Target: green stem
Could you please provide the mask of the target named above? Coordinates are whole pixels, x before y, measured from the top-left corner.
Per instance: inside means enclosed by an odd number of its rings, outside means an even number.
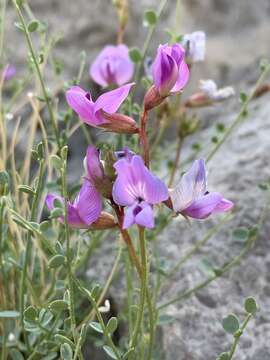
[[[70,243],[70,237],[68,221],[68,200],[67,185],[66,178],[67,156],[67,146],[60,151],[65,155],[62,157],[63,163],[61,170],[62,189],[62,193],[64,200],[64,223],[66,243],[67,270],[68,274],[68,285],[70,293],[70,305],[69,309],[70,311],[71,325],[74,341],[76,341],[76,324],[75,313],[74,296],[74,292],[72,272],[72,257]]]
[[[258,229],[256,233],[249,237],[245,246],[241,252],[230,261],[221,268],[215,270],[214,275],[213,275],[204,281],[192,288],[180,294],[171,300],[160,305],[156,310],[159,311],[177,302],[180,302],[190,297],[201,289],[205,287],[212,282],[227,272],[232,268],[237,265],[253,246],[259,234],[259,230],[260,230],[266,218],[269,206],[270,199],[268,198],[267,203],[261,213],[260,218],[258,224]]]
[[[61,147],[59,134],[57,124],[51,104],[51,101],[46,89],[44,81],[41,72],[37,58],[35,54],[33,46],[29,32],[22,13],[19,6],[17,5],[16,0],[12,0],[17,13],[22,25],[25,36],[31,56],[35,67],[36,71],[41,87],[43,93],[44,99],[46,103],[51,123],[59,150],[60,150]]]
[[[25,253],[24,256],[22,273],[21,277],[20,292],[19,296],[20,302],[20,308],[21,324],[25,338],[25,339],[28,348],[29,350],[30,346],[28,342],[28,338],[25,331],[23,318],[24,320],[25,294],[27,267],[30,259],[31,247],[31,238],[32,234],[31,231],[28,231],[27,236]],[[45,161],[40,159],[38,178],[38,182],[37,187],[34,194],[31,211],[30,217],[30,221],[34,221],[36,218],[39,200],[41,196],[42,192],[43,180],[45,168]]]
[[[253,91],[250,94],[244,103],[240,111],[230,126],[226,131],[220,141],[219,141],[208,155],[205,162],[209,162],[215,154],[223,144],[229,137],[233,132],[236,127],[242,122],[245,117],[246,111],[247,113],[248,106],[250,102],[253,98],[258,88],[263,82],[266,76],[270,69],[270,64],[268,64],[262,72],[254,87]]]
[[[187,260],[191,258],[192,255],[196,252],[211,239],[211,237],[217,233],[223,226],[225,224],[232,219],[232,214],[228,214],[215,226],[209,230],[201,241],[199,241],[187,251],[185,255],[178,261],[168,274],[167,277],[172,277]]]
[[[107,280],[101,293],[97,301],[96,302],[97,306],[99,307],[103,301],[113,280],[119,265],[122,254],[122,247],[123,246],[119,245],[119,249],[114,263],[111,271],[107,278]],[[93,320],[93,319],[95,315],[95,310],[92,310],[90,313],[79,326],[79,327],[84,325],[85,324],[89,323],[89,321]]]
[[[237,333],[234,338],[234,342],[233,343],[230,351],[228,360],[230,360],[232,359],[237,347],[241,336],[242,336],[243,332],[247,326],[249,322],[252,317],[252,314],[247,314],[246,318],[242,325],[240,329]]]
[[[141,326],[143,320],[144,312],[144,308],[146,292],[147,274],[147,260],[146,256],[145,235],[145,229],[141,227],[139,227],[139,239],[140,243],[141,261],[141,271],[142,273],[141,280],[140,299],[138,312],[137,316],[134,330],[132,338],[130,342],[130,348],[132,348],[136,349],[138,338],[140,332]],[[133,354],[131,354],[131,359],[133,356]]]
[[[101,314],[98,308],[98,306],[95,300],[92,296],[90,292],[82,286],[77,278],[73,277],[73,280],[76,285],[81,292],[86,295],[95,311],[96,314],[104,335],[106,339],[108,344],[111,348],[117,360],[121,360],[121,357],[117,348],[112,340],[111,336],[108,332],[106,326],[104,322]]]

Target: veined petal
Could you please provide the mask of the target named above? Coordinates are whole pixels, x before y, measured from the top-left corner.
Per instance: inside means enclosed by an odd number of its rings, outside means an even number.
[[[102,207],[102,201],[101,196],[96,189],[92,183],[87,179],[85,179],[79,193],[74,201],[74,205],[76,208],[79,216],[83,221],[87,225],[89,225],[96,221],[100,215]]]
[[[109,91],[103,94],[97,99],[95,103],[94,110],[95,113],[102,109],[104,111],[111,114],[116,112],[120,106],[124,101],[127,97],[131,88],[134,84],[135,83],[129,83],[111,91]]]
[[[138,196],[145,200],[148,204],[156,204],[161,202],[167,200],[169,196],[167,187],[162,181],[151,173],[145,166],[141,157],[136,155],[131,158],[131,166],[133,170],[133,176],[134,186],[136,187]]]
[[[95,118],[94,113],[94,104],[89,94],[81,88],[78,86],[72,86],[66,93],[66,99],[68,104],[78,115],[83,121],[91,125],[98,125],[99,121]]]
[[[200,159],[201,160],[195,160],[192,166],[182,177],[178,185],[172,190],[170,190],[170,196],[172,201],[174,212],[180,212],[185,209],[189,206],[196,200],[200,197],[204,195],[206,191],[206,172],[204,160]]]
[[[81,219],[78,213],[77,209],[73,204],[69,203],[68,204],[68,210],[67,208],[68,214],[68,223],[71,227],[81,229],[88,228],[87,224]],[[64,222],[64,220],[62,217],[60,218],[61,222]]]
[[[206,195],[196,200],[188,207],[182,211],[183,214],[190,217],[198,219],[204,219],[206,218],[213,213],[215,209],[220,203],[222,199],[222,195],[218,193],[213,192]]]

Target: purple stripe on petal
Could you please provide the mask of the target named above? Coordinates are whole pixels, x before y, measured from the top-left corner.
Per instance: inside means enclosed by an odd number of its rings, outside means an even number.
[[[138,205],[138,204],[135,203],[135,204],[131,206],[126,208],[125,211],[124,219],[123,224],[123,229],[127,229],[128,228],[134,224],[135,224],[135,210]]]
[[[110,91],[107,92],[103,94],[96,100],[94,108],[95,113],[99,110],[103,109],[102,110],[110,114],[115,113],[127,97],[131,88],[134,84],[135,83],[131,83],[122,86],[114,90]]]
[[[154,220],[153,207],[146,203],[142,203],[140,204],[141,208],[141,211],[136,215],[135,220],[136,224],[140,226],[152,229],[154,226]]]
[[[88,228],[88,227],[79,216],[78,211],[75,207],[75,206],[70,203],[68,203],[68,223],[71,227],[76,228],[82,229],[84,228]],[[61,222],[63,222],[63,220],[61,217]]]
[[[206,195],[197,200],[196,200],[187,208],[182,211],[183,214],[193,218],[199,219],[203,219],[209,217],[207,216],[211,215],[222,199],[222,198],[221,194],[213,192]]]

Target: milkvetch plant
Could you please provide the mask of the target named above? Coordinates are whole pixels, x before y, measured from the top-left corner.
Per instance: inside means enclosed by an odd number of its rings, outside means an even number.
[[[46,25],[35,18],[27,1],[11,0],[18,18],[17,27],[25,39],[29,55],[29,73],[19,82],[14,68],[1,58],[1,90],[2,94],[0,132],[1,143],[0,164],[0,335],[1,359],[84,359],[86,348],[103,347],[104,358],[136,360],[164,358],[163,351],[159,348],[156,333],[162,325],[163,312],[170,304],[182,302],[226,273],[246,256],[258,237],[270,203],[265,204],[257,223],[247,228],[234,229],[232,236],[240,236],[244,244],[240,253],[226,261],[222,267],[214,267],[203,282],[171,298],[161,296],[164,285],[169,286],[172,275],[233,218],[234,200],[207,185],[207,164],[244,118],[250,101],[258,95],[263,81],[269,70],[269,63],[263,63],[260,76],[250,96],[241,94],[242,107],[236,118],[228,128],[219,123],[218,138],[209,144],[200,144],[191,158],[181,163],[181,150],[189,136],[199,132],[199,119],[192,111],[225,101],[235,93],[231,87],[218,88],[213,80],[202,80],[197,91],[189,96],[185,93],[196,62],[205,60],[205,33],[197,32],[182,36],[177,29],[171,29],[166,44],[157,44],[148,65],[144,66],[150,42],[155,41],[153,35],[167,1],[163,0],[157,10],[147,9],[143,21],[148,33],[141,51],[124,42],[128,16],[128,2],[124,0],[113,1],[119,20],[116,44],[106,45],[91,63],[89,68],[90,78],[101,87],[97,95],[90,82],[86,91],[79,84],[84,73],[86,56],[82,54],[77,77],[60,83],[61,67],[56,58],[52,61],[58,85],[49,91],[44,79],[55,41]],[[168,259],[162,265],[156,243],[163,236],[160,246],[166,246],[170,238],[165,236],[173,222],[181,220],[189,226],[194,221],[206,221],[210,216],[216,219],[213,227],[175,263]],[[227,317],[222,327],[234,337],[231,349],[218,355],[220,359],[232,359],[243,331],[257,309],[254,298],[248,298],[245,304],[246,318],[241,326],[235,314]],[[70,139],[73,135],[84,150],[76,160],[76,169],[70,181],[72,152]],[[162,141],[169,126],[176,128],[173,154],[165,149]],[[17,159],[16,152],[21,135],[26,139],[22,156]],[[7,81],[12,77],[16,83],[11,99]],[[109,247],[106,257],[110,264],[105,263],[101,255],[104,244]],[[120,281],[119,293],[111,290],[115,281]],[[57,106],[59,94],[64,100],[61,112]],[[16,102],[26,98],[21,107],[14,107]],[[268,182],[261,191],[270,192]],[[92,261],[95,257],[97,265],[93,268]]]

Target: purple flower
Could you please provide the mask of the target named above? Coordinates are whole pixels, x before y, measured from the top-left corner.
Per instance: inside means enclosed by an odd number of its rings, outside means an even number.
[[[114,165],[117,173],[117,177],[113,187],[113,198],[116,203],[121,206],[126,206],[125,214],[123,224],[123,230],[134,224],[149,228],[154,228],[154,222],[153,205],[159,203],[168,199],[168,190],[165,184],[151,173],[145,166],[141,157],[137,155],[131,156],[120,159]]]
[[[66,99],[69,106],[77,113],[81,120],[91,126],[104,128],[110,131],[119,132],[129,132],[133,133],[137,131],[137,126],[135,121],[127,116],[116,113],[116,112],[128,95],[130,90],[134,83],[130,83],[111,91],[105,93],[98,97],[98,99],[94,102],[91,97],[90,93],[77,86],[71,87],[66,93]]]
[[[2,74],[4,81],[6,81],[10,80],[15,76],[16,72],[16,68],[15,66],[11,64],[7,64],[3,70]]]
[[[84,160],[84,165],[86,172],[87,176],[92,183],[93,184],[98,181],[99,182],[104,179],[105,175],[104,174],[104,169],[100,159],[100,152],[95,146],[91,145],[89,145],[87,149],[86,156]]]
[[[188,81],[189,77],[189,70],[187,65],[184,59],[185,57],[185,51],[182,46],[178,44],[174,44],[171,46],[166,44],[159,46],[156,57],[153,63],[152,71],[154,84],[160,95],[160,96],[165,97],[170,94],[178,92],[184,88]]]
[[[78,194],[73,202],[68,202],[68,206],[67,210],[68,214],[68,223],[71,227],[85,229],[83,228],[88,228],[100,217],[102,205],[101,195],[98,192],[92,183],[87,179],[85,179],[81,188]],[[45,201],[48,208],[51,211],[54,207],[54,202],[56,199],[63,203],[64,199],[60,196],[53,194],[48,194]],[[59,221],[64,222],[63,216],[61,216]]]
[[[120,86],[128,82],[132,78],[134,70],[134,65],[130,59],[128,53],[128,48],[125,44],[121,44],[116,46],[110,45],[106,46],[97,57],[94,61],[89,70],[90,75],[95,82],[104,87],[113,84]]]
[[[180,213],[183,215],[198,219],[204,219],[214,213],[221,213],[230,210],[233,206],[232,202],[222,197],[222,195],[216,192],[208,192],[206,188],[206,173],[204,160],[200,159],[195,161],[189,171],[184,174],[180,182],[175,189],[169,191],[173,209],[176,213]]]

